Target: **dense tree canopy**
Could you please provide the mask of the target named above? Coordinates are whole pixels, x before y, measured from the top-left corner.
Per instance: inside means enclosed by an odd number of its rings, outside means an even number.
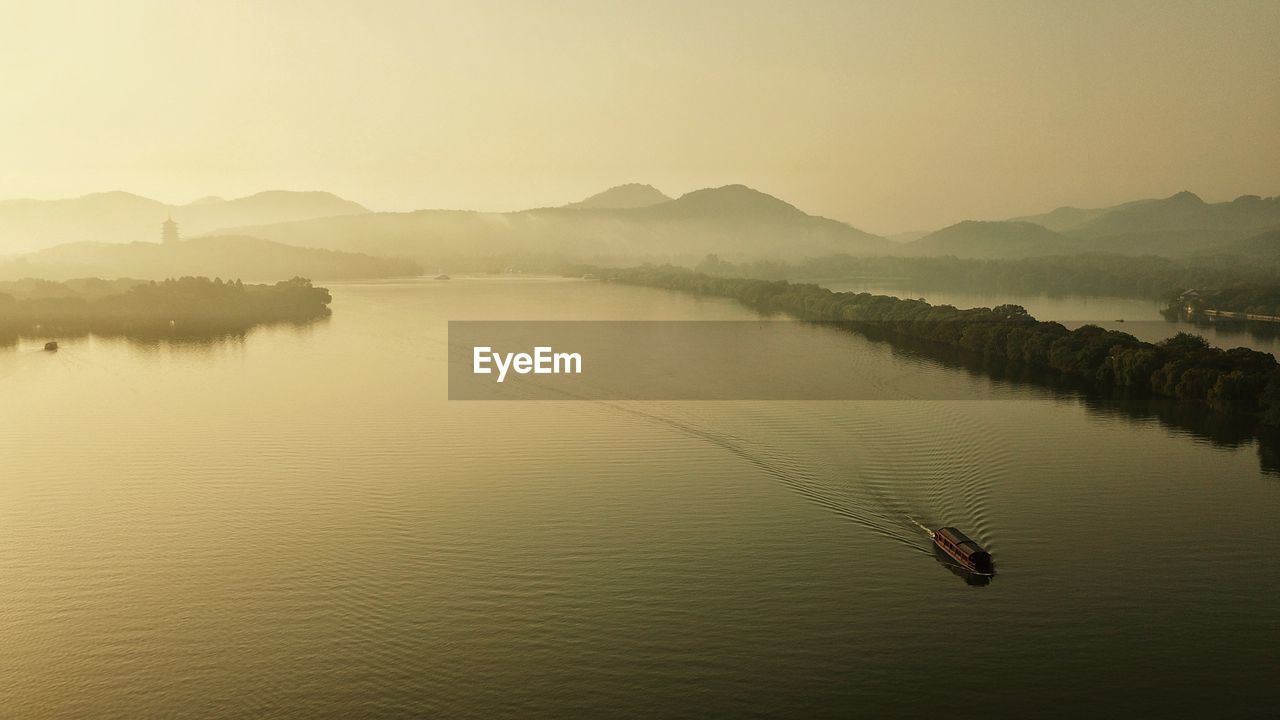
[[[165,327],[194,332],[212,329],[242,329],[261,322],[309,319],[329,314],[330,295],[327,289],[313,286],[310,280],[298,278],[269,285],[247,285],[238,280],[230,281],[200,277],[185,277],[157,282],[135,282],[124,291],[101,295],[72,292],[60,293],[43,286],[40,292],[16,299],[10,294],[0,295],[0,327],[21,331],[40,329],[48,335],[63,330],[86,331],[118,331]]]

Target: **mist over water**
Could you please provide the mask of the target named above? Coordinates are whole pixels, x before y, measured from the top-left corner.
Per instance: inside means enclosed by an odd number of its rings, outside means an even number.
[[[847,716],[851,707],[873,716],[1002,716],[1036,706],[1041,716],[1214,714],[1225,696],[1245,714],[1271,708],[1280,579],[1259,569],[1274,565],[1280,483],[1260,471],[1256,446],[1221,446],[1152,420],[1100,410],[1064,394],[989,378],[846,333],[810,338],[837,344],[885,389],[948,384],[969,399],[814,402],[459,402],[446,400],[447,321],[461,319],[621,319],[748,320],[755,316],[729,301],[582,281],[524,278],[456,278],[447,284],[428,281],[333,284],[334,316],[313,325],[268,327],[202,344],[86,336],[46,354],[32,338],[0,351],[0,588],[1,715],[20,717],[612,717]],[[967,585],[935,560],[925,529],[954,524],[992,551],[1000,573],[985,588]]]

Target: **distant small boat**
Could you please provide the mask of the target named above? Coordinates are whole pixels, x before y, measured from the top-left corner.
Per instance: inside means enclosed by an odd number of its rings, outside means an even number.
[[[933,531],[931,535],[934,542],[941,550],[968,570],[976,574],[991,575],[995,572],[992,556],[979,545],[955,527],[944,527]]]
[[[432,278],[435,280],[449,280],[451,279],[449,275],[442,273]]]
[[[49,341],[44,344],[44,351],[54,351],[58,350],[59,346],[57,341]]]
[[[586,280],[596,280],[597,276],[593,274],[588,273],[588,274],[583,275],[581,279]]]

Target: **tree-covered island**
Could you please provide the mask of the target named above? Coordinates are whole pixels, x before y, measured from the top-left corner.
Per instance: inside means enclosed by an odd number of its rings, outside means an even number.
[[[200,277],[184,277],[159,281],[82,279],[59,283],[35,280],[0,283],[0,330],[11,336],[36,333],[52,337],[65,333],[154,333],[163,329],[186,335],[243,330],[258,324],[274,322],[302,322],[329,315],[330,292],[325,288],[313,286],[310,280],[299,277],[269,285]]]

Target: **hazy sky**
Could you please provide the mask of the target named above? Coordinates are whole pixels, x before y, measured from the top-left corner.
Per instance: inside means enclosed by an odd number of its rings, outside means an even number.
[[[626,181],[649,182],[672,195],[709,185],[744,182],[802,207],[879,233],[935,227],[967,218],[1000,218],[1069,204],[1093,206],[1190,189],[1213,201],[1246,193],[1280,195],[1280,2],[863,3],[859,2],[433,2],[411,1],[33,2],[6,0],[0,14],[0,197],[60,197],[118,188],[176,203],[211,194],[234,196],[275,188],[330,190],[380,210],[443,207],[510,209],[562,203]]]

